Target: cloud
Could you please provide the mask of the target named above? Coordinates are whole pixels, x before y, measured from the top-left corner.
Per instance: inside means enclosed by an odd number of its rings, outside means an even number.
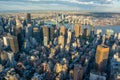
[[[91,5],[96,4],[99,5],[99,4],[113,4],[116,0],[67,0],[68,1],[73,3],[76,3],[76,4],[85,4],[85,5],[91,4]],[[65,0],[66,1],[66,0]]]
[[[111,4],[115,2],[116,1],[118,0],[22,0],[25,1],[34,1],[34,2],[38,1],[36,2],[41,1],[52,1],[57,2],[57,1],[70,2],[80,4],[95,4],[93,3],[102,4]]]
[[[1,4],[0,10],[74,10],[89,11],[118,11],[120,10],[120,6],[119,4],[120,2],[117,0],[18,0],[20,1],[16,0],[0,0],[0,6]]]
[[[84,2],[76,0],[70,0],[69,2],[73,3],[82,4],[88,5],[89,4],[94,4],[93,1],[88,2]]]
[[[23,2],[21,1],[28,2],[57,2],[55,3],[60,2],[65,2],[79,4],[87,5],[91,4],[89,5],[98,4],[112,4],[116,1],[120,1],[118,0],[0,0],[1,1],[10,1]]]

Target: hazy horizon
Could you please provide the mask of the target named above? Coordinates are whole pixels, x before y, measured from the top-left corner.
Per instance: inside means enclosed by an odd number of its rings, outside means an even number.
[[[112,12],[98,11],[87,11],[73,10],[0,10],[0,13],[37,13],[50,12],[68,12],[74,11],[75,14],[76,13],[114,13],[112,14],[116,13],[114,14],[120,14],[120,12]],[[72,13],[73,13],[73,12],[72,12]]]

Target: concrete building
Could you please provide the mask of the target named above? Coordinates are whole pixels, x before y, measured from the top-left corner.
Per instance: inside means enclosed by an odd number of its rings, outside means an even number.
[[[4,31],[4,30],[3,26],[0,26],[0,33],[1,35]]]
[[[31,46],[30,42],[27,38],[24,42],[23,47],[26,51],[29,51]]]
[[[61,26],[60,29],[60,34],[65,35],[66,31],[66,30],[65,26]]]
[[[33,31],[33,37],[38,41],[40,41],[40,32],[39,27],[34,27],[32,31]]]
[[[84,72],[82,66],[78,64],[75,64],[74,67],[74,80],[83,80],[83,74]]]
[[[44,26],[42,27],[43,29],[43,40],[44,46],[47,46],[48,45],[49,37],[49,30],[48,26]]]
[[[58,44],[63,47],[65,46],[65,40],[63,35],[60,35],[58,38]]]
[[[67,34],[67,43],[68,45],[71,41],[72,33],[70,30],[71,29],[68,29]]]
[[[120,33],[118,33],[118,38],[120,41]]]
[[[62,65],[60,63],[56,63],[55,67],[54,68],[54,69],[56,73],[60,73],[62,70]]]
[[[49,35],[50,33],[49,37],[52,42],[54,38],[54,27],[50,27],[49,30]]]
[[[83,35],[87,37],[89,34],[88,30],[89,29],[85,28],[83,34]]]
[[[82,26],[79,24],[75,24],[74,27],[75,37],[78,37],[82,35]]]
[[[16,17],[16,27],[17,29],[22,28],[23,28],[23,26],[21,22],[20,21],[19,17],[17,15]]]
[[[7,61],[8,60],[8,56],[6,52],[5,51],[1,51],[0,54],[1,63],[5,63],[2,61]]]
[[[114,34],[114,31],[111,29],[107,29],[106,31],[106,35],[109,37]]]
[[[96,66],[98,71],[103,71],[107,69],[105,69],[107,66],[107,61],[109,53],[109,47],[108,47],[104,45],[98,45],[97,47],[95,59]]]
[[[13,35],[9,36],[9,38],[10,46],[13,52],[15,53],[19,52],[19,49],[18,40],[16,36],[11,36]]]
[[[32,38],[32,27],[31,26],[27,26],[26,28],[25,26],[25,38],[30,39],[31,36]]]
[[[8,56],[10,63],[10,67],[13,67],[15,64],[14,57],[14,53],[12,52],[6,52]]]
[[[106,75],[105,74],[101,74],[95,71],[96,72],[90,72],[90,75],[89,80],[106,80]]]
[[[114,78],[114,80],[119,80],[120,79],[119,75],[120,77],[120,54],[119,53],[115,53],[112,59],[111,60],[111,78]]]
[[[97,29],[96,34],[98,35],[102,33],[102,30],[101,29]]]
[[[9,46],[9,41],[8,36],[4,36],[3,39],[4,46],[7,46],[5,47]]]
[[[29,13],[27,13],[27,22],[30,23],[31,23],[31,14]]]

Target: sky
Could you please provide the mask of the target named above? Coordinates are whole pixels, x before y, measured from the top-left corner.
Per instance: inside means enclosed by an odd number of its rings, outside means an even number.
[[[15,10],[74,10],[78,11],[93,12],[120,12],[120,0],[0,0],[0,11]]]

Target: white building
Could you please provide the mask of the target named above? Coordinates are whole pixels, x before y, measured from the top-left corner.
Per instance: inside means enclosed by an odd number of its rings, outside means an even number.
[[[69,44],[71,40],[71,36],[72,34],[70,30],[68,30],[67,34],[68,32],[67,43],[68,44]]]
[[[7,46],[5,47],[9,46],[9,41],[7,36],[2,38],[4,39],[3,40],[4,46]]]

